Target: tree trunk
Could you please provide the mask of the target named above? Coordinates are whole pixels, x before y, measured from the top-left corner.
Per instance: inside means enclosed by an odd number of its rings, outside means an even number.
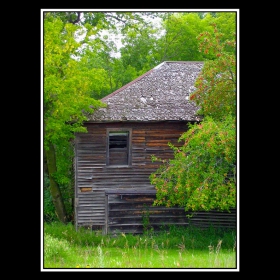
[[[49,174],[50,184],[50,191],[58,219],[63,223],[65,224],[68,222],[64,203],[63,200],[59,186],[54,179],[53,176],[57,170],[56,167],[56,161],[55,150],[53,144],[49,144],[49,150],[45,151],[45,153],[47,160],[47,165]]]

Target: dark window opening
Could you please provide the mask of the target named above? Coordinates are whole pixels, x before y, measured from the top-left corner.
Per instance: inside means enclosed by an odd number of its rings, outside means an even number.
[[[107,161],[107,165],[129,165],[130,151],[130,145],[129,141],[130,139],[130,135],[129,131],[115,131],[109,130],[107,136],[108,136]]]
[[[123,149],[127,149],[128,143],[128,132],[110,132],[109,135],[109,149],[119,148]]]

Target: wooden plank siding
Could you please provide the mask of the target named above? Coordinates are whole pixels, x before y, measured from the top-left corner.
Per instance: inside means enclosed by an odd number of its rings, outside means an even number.
[[[231,209],[230,213],[228,212],[221,212],[213,210],[208,212],[203,211],[191,212],[186,212],[184,208],[176,207],[172,207],[152,206],[153,202],[156,197],[156,192],[152,190],[148,191],[126,190],[119,190],[113,191],[109,190],[105,191],[106,197],[106,203],[105,210],[107,218],[106,221],[105,234],[116,234],[121,233],[142,234],[146,228],[146,230],[158,231],[167,226],[171,225],[184,226],[190,226],[190,225],[201,228],[207,228],[211,226],[216,227],[236,228],[236,209]],[[186,215],[192,215],[189,217]]]
[[[125,190],[109,191],[111,190],[105,192],[106,196],[106,214],[107,216],[105,230],[105,234],[129,233],[134,234],[143,233],[145,229],[148,230],[159,231],[163,226],[170,225],[188,225],[188,220],[185,212],[183,208],[175,207],[171,207],[169,208],[161,206],[153,206],[156,190],[139,190],[141,191],[133,190]]]
[[[149,214],[149,223],[156,231],[163,225],[187,225],[191,224],[203,227],[207,227],[211,223],[235,228],[236,210],[229,214],[214,211],[206,212],[196,212],[190,220],[183,208],[169,208],[152,206],[155,195],[155,188],[150,183],[149,175],[158,168],[160,163],[151,161],[152,155],[165,159],[173,158],[173,152],[168,145],[168,141],[179,147],[178,138],[188,129],[186,121],[161,121],[159,122],[122,122],[86,123],[88,133],[80,133],[76,135],[75,152],[75,227],[84,226],[102,229],[103,233],[113,233],[117,231],[128,233],[143,233],[143,215]],[[130,129],[131,165],[106,165],[108,148],[107,133],[108,129]]]
[[[168,141],[179,147],[178,139],[182,133],[187,130],[187,122],[183,121],[161,121],[159,122],[142,122],[86,123],[88,133],[80,133],[76,135],[75,152],[75,191],[76,207],[75,212],[76,226],[94,226],[103,224],[105,228],[105,190],[125,189],[150,190],[156,189],[150,184],[149,175],[159,167],[159,162],[151,162],[151,156],[154,155],[164,159],[168,159],[173,157],[173,152],[168,145]],[[113,129],[118,128],[124,128],[131,129],[131,165],[127,166],[119,165],[106,165],[107,147],[107,139],[106,134],[107,128]]]

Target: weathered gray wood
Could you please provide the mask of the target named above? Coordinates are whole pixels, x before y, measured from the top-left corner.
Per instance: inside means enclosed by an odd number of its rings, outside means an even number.
[[[155,188],[150,183],[149,175],[159,167],[159,162],[151,162],[151,155],[156,155],[164,159],[172,158],[173,154],[172,150],[168,147],[168,142],[178,146],[178,138],[187,129],[186,122],[164,122],[146,123],[140,123],[136,122],[128,123],[86,123],[88,133],[77,134],[76,138],[75,153],[75,184],[76,198],[78,202],[76,209],[75,221],[77,226],[85,223],[85,219],[89,221],[89,226],[94,225],[95,221],[100,225],[100,220],[104,220],[104,226],[106,217],[105,212],[105,191],[109,190],[132,189],[140,193],[145,190],[150,190],[155,194]],[[118,130],[119,128],[130,131],[131,136],[129,145],[131,145],[131,164],[128,166],[115,165],[115,166],[106,165],[107,130]],[[101,218],[97,219],[96,215],[90,220],[83,218],[83,213],[80,206],[91,207]]]
[[[104,234],[106,234],[107,236],[108,232],[108,225],[107,227],[108,223],[108,195],[105,195],[105,221],[104,230]]]
[[[105,195],[112,195],[114,194],[119,195],[123,194],[128,195],[147,194],[156,194],[156,190],[155,189],[151,190],[132,189],[124,190],[126,189],[115,189],[113,190],[107,190],[105,191]]]
[[[105,201],[108,203],[107,208],[106,233],[109,234],[114,234],[118,232],[131,233],[143,233],[145,225],[151,228],[155,231],[159,230],[163,226],[177,225],[184,226],[192,225],[202,228],[213,226],[214,227],[219,227],[236,228],[236,210],[232,209],[231,213],[215,211],[203,212],[185,212],[184,208],[174,207],[153,206],[153,202],[156,194],[155,190],[137,190],[129,189],[125,190],[121,190],[109,190],[105,191],[105,195],[109,198]],[[186,214],[192,214],[192,217],[188,218]]]

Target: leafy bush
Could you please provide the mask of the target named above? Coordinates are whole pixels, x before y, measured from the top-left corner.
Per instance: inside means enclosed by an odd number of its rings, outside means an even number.
[[[179,142],[183,142],[182,146],[178,148],[169,143],[174,152],[174,158],[166,162],[163,160],[161,165],[156,172],[152,173],[150,177],[152,185],[155,185],[157,191],[156,198],[154,205],[163,205],[170,207],[177,205],[181,207],[185,207],[185,211],[204,211],[215,210],[228,211],[232,208],[236,208],[236,127],[235,118],[229,116],[223,121],[215,121],[210,117],[206,117],[202,123],[190,125],[190,129],[179,138]],[[154,157],[153,160],[161,160]]]
[[[55,209],[50,192],[49,188],[50,184],[49,178],[48,178],[47,174],[44,174],[43,180],[44,178],[43,193],[43,206],[44,212],[43,219],[44,217],[44,222],[51,222],[58,221],[58,219],[55,213]]]

